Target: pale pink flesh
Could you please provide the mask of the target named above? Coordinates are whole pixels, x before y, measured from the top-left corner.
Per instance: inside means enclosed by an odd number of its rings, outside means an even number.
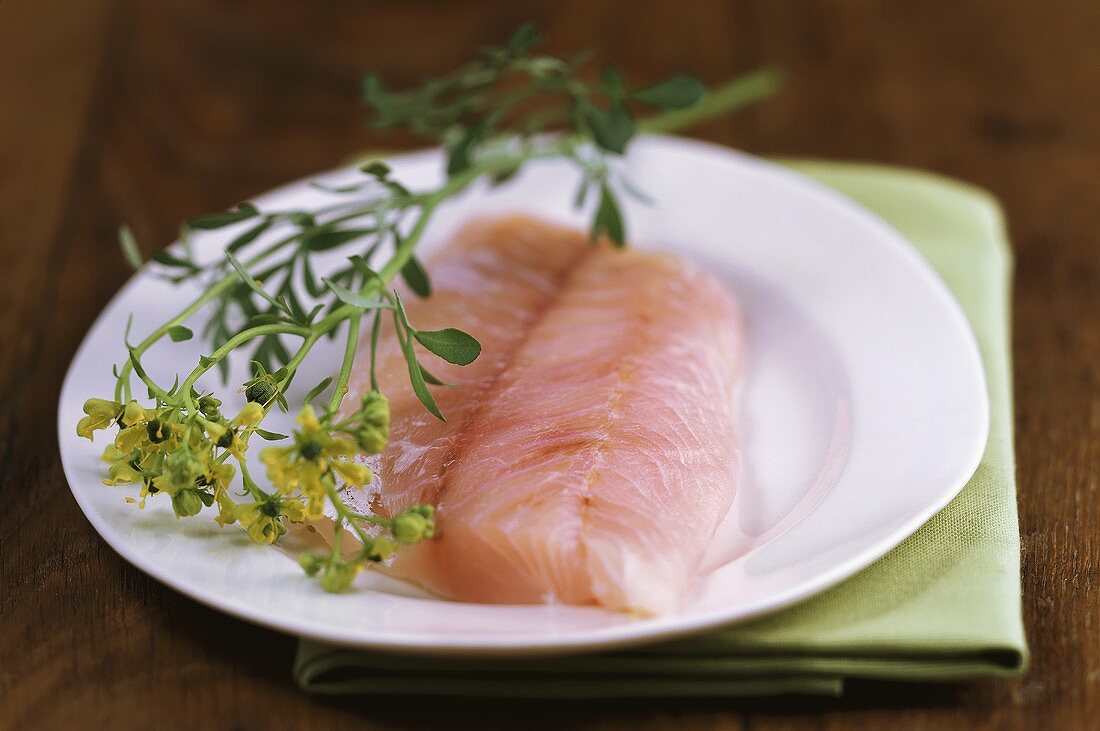
[[[477,602],[595,604],[616,610],[658,613],[679,606],[695,584],[704,552],[733,499],[740,467],[733,412],[741,361],[742,321],[736,303],[720,284],[687,263],[669,256],[591,246],[584,235],[520,217],[472,224],[429,267],[437,293],[429,300],[409,302],[410,320],[421,329],[459,326],[479,338],[485,351],[477,362],[462,369],[425,356],[436,375],[463,385],[433,390],[448,421],[443,424],[427,413],[412,394],[402,357],[389,337],[379,349],[380,387],[390,397],[393,415],[392,441],[382,459],[380,511],[389,514],[417,501],[436,504],[440,537],[402,552],[389,570],[448,598]],[[357,386],[366,389],[367,367],[360,363]]]

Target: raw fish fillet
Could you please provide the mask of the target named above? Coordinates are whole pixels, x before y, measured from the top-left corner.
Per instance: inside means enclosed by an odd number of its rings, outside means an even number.
[[[450,366],[423,351],[425,364],[438,376],[461,386],[432,388],[447,423],[432,418],[412,393],[404,360],[391,334],[379,343],[379,388],[392,399],[391,442],[381,457],[380,490],[373,508],[386,516],[416,502],[437,505],[438,538],[402,551],[387,571],[453,600],[495,603],[565,603],[649,614],[671,611],[684,601],[699,578],[701,559],[733,499],[741,466],[733,418],[743,343],[741,314],[734,298],[715,279],[674,256],[590,245],[585,234],[520,217],[475,221],[428,264],[435,292],[428,300],[407,299],[410,321],[421,330],[460,326],[482,342],[483,356],[467,367]],[[351,391],[369,389],[369,364],[361,362]]]

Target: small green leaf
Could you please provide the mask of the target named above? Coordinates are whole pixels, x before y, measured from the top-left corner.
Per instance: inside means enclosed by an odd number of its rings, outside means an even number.
[[[340,301],[350,305],[364,310],[371,309],[382,309],[388,306],[375,296],[365,296],[354,292],[328,278],[323,278],[324,281]]]
[[[377,280],[381,281],[380,276],[370,266],[366,258],[357,254],[349,257],[349,261],[353,266],[357,270],[363,275],[366,281]]]
[[[540,42],[540,35],[536,26],[532,23],[526,23],[517,29],[511,38],[508,43],[508,50],[514,54],[519,54],[530,49]]]
[[[189,340],[193,337],[193,332],[185,326],[180,325],[174,327],[169,330],[169,337],[174,342],[181,342]]]
[[[235,252],[255,240],[274,224],[274,219],[267,219],[246,231],[238,236],[232,241],[226,247],[229,252]]]
[[[427,386],[420,366],[416,358],[413,342],[411,335],[414,331],[409,323],[399,294],[394,292],[396,305],[394,317],[395,323],[398,328],[398,338],[407,363],[411,384],[415,394],[428,411],[442,421],[446,421]]]
[[[236,210],[202,215],[188,219],[187,226],[194,230],[210,230],[222,228],[254,217],[260,212],[251,204],[243,204]]]
[[[447,168],[448,175],[452,176],[467,169],[471,163],[471,151],[476,145],[491,129],[491,125],[484,120],[466,129],[451,148]]]
[[[376,370],[376,363],[377,345],[379,337],[381,324],[381,317],[382,313],[379,310],[375,315],[372,325],[370,337],[370,375],[371,387],[373,391],[379,391]]]
[[[627,144],[634,133],[634,123],[629,111],[620,102],[614,101],[606,112],[581,99],[578,103],[580,114],[591,131],[594,139],[599,146],[611,152],[618,154],[624,153]]]
[[[304,400],[307,404],[311,402],[321,394],[332,382],[333,378],[330,376],[324,379],[313,388],[306,396]]]
[[[467,365],[475,360],[481,354],[481,345],[476,339],[467,333],[456,328],[446,328],[441,330],[431,331],[414,331],[413,335],[418,342],[430,351],[449,362],[458,365]]]
[[[286,320],[278,315],[269,312],[267,313],[260,313],[250,318],[247,324],[247,328],[251,328],[264,325],[276,324],[288,322]]]
[[[579,184],[574,196],[573,206],[575,209],[579,209],[583,208],[593,181],[592,178],[587,175],[584,176]]]
[[[343,186],[331,186],[314,181],[310,181],[309,186],[327,193],[338,194],[349,194],[358,192],[362,190],[364,186],[363,184],[354,184]]]
[[[226,257],[236,271],[243,282],[254,292],[277,308],[285,312],[289,315],[294,316],[285,303],[276,299],[266,292],[260,284],[252,277],[241,263],[236,258],[232,252],[226,251]]]
[[[266,441],[278,441],[288,439],[288,435],[273,432],[259,428],[255,428],[253,431]]]
[[[150,255],[150,259],[165,266],[175,268],[184,268],[194,270],[196,267],[192,262],[178,257],[164,250],[154,252]]]
[[[706,92],[706,86],[696,78],[687,74],[679,74],[657,83],[637,90],[629,94],[632,99],[645,104],[670,109],[680,109],[692,106],[699,102]]]
[[[307,234],[303,239],[303,244],[312,251],[326,251],[340,246],[369,234],[375,233],[375,229],[347,229],[343,230],[324,230],[314,233]]]
[[[375,160],[360,166],[359,170],[365,174],[381,179],[386,178],[392,170],[386,163],[379,160]]]
[[[415,256],[411,256],[402,268],[401,273],[402,278],[412,291],[422,298],[426,298],[430,296],[432,291],[430,280],[426,271]]]
[[[420,367],[421,373],[425,381],[430,384],[440,386],[452,386],[456,384],[445,382],[435,376],[430,372],[421,364]]]
[[[603,183],[601,187],[601,197],[591,230],[591,236],[593,240],[602,235],[607,235],[617,247],[625,246],[625,232],[622,218],[617,201],[607,184]]]
[[[607,95],[612,98],[617,99],[621,98],[625,89],[624,79],[618,68],[611,64],[607,64],[601,71],[601,79],[604,90]]]
[[[143,266],[143,262],[137,242],[131,230],[128,226],[124,225],[119,227],[119,244],[124,257],[128,264],[136,270],[140,270]]]

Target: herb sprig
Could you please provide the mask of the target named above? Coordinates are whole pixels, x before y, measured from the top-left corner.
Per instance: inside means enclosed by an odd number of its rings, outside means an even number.
[[[314,210],[264,211],[252,203],[188,220],[179,248],[153,253],[146,263],[129,228],[120,229],[120,246],[130,264],[176,283],[192,280],[204,283],[202,294],[134,345],[126,335],[126,357],[116,368],[113,398],[89,398],[76,433],[90,439],[98,429],[118,430],[103,454],[109,485],[137,484],[142,507],[150,496],[167,495],[177,516],[188,517],[216,504],[218,524],[238,524],[258,543],[272,543],[287,531],[286,522],[318,521],[328,508],[336,527],[330,553],[304,555],[299,563],[329,591],[343,591],[365,565],[386,560],[399,548],[434,536],[433,506],[414,505],[391,518],[359,513],[345,501],[345,490],[372,482],[372,471],[358,459],[380,453],[387,444],[390,414],[387,398],[379,392],[374,359],[383,319],[391,319],[413,390],[428,412],[444,420],[430,387],[446,386],[420,362],[424,351],[453,364],[466,365],[477,359],[482,346],[460,329],[420,330],[411,321],[393,281],[399,277],[416,297],[432,295],[430,277],[414,252],[438,206],[482,179],[499,186],[531,162],[553,158],[573,163],[579,176],[575,205],[585,207],[595,191],[590,228],[592,238],[623,247],[628,239],[619,196],[634,190],[611,165],[639,132],[674,130],[730,111],[773,92],[778,83],[774,72],[759,71],[712,90],[685,73],[648,86],[631,87],[617,67],[605,66],[596,80],[585,80],[583,56],[569,60],[537,53],[538,33],[525,25],[503,46],[486,48],[469,64],[410,90],[392,91],[375,75],[366,76],[362,91],[376,128],[408,128],[434,140],[447,151],[446,180],[435,189],[414,191],[398,180],[385,162],[375,159],[358,167],[358,181],[338,187],[313,184],[343,200]],[[309,390],[292,435],[277,434],[260,427],[271,408],[289,410],[286,392],[316,343],[343,334],[344,348],[338,371]],[[141,358],[165,338],[178,343],[195,337],[190,325],[206,312],[199,334],[210,350],[169,386],[152,379]],[[233,417],[222,413],[222,400],[198,384],[214,368],[227,380],[229,356],[249,351],[254,375],[243,386],[246,405]],[[237,227],[221,261],[200,265],[192,252],[190,233]],[[352,368],[368,325],[371,389],[352,409],[343,405]],[[269,485],[263,488],[250,474],[246,454],[253,436],[275,443],[260,452]],[[347,253],[344,264],[319,276],[316,255],[340,250]],[[134,378],[147,390],[144,404],[134,396]],[[229,495],[239,472],[243,502]],[[345,533],[353,533],[359,547],[344,551]],[[656,115],[638,117],[639,110],[659,110]]]

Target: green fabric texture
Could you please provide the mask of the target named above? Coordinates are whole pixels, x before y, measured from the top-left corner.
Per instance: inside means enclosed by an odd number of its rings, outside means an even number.
[[[1021,611],[1009,348],[1009,313],[1012,260],[997,200],[981,190],[927,173],[886,167],[834,162],[785,160],[786,165],[856,200],[895,227],[928,259],[957,297],[976,333],[985,363],[991,402],[991,432],[980,467],[957,498],[892,552],[845,582],[791,608],[751,621],[690,638],[632,650],[592,655],[522,660],[476,660],[399,657],[336,648],[302,640],[293,672],[302,688],[309,692],[333,694],[399,694],[542,698],[757,696],[783,694],[841,695],[847,678],[939,681],[1020,674],[1026,666],[1027,654]]]

